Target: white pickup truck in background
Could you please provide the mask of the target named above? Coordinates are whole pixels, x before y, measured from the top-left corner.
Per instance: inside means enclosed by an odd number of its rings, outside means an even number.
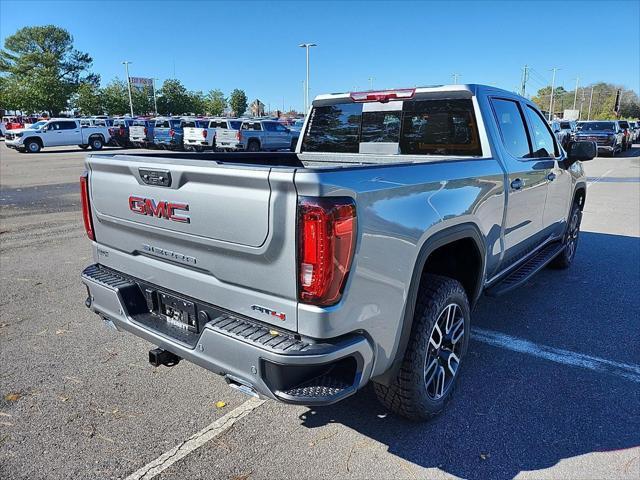
[[[5,145],[22,152],[37,153],[44,147],[77,145],[84,150],[90,147],[94,150],[99,150],[110,141],[109,127],[92,126],[81,125],[80,119],[56,118],[47,121],[38,122],[27,129],[23,129],[7,133]]]

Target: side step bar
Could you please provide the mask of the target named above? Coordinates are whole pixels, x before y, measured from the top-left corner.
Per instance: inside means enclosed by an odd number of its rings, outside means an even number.
[[[528,260],[495,284],[488,288],[485,292],[486,296],[495,297],[500,296],[526,283],[530,278],[541,270],[555,258],[562,250],[565,246],[560,242],[553,242],[540,250]]]

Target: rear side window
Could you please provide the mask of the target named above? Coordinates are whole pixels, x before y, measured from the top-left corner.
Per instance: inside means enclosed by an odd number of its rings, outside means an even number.
[[[276,124],[273,122],[264,122],[264,127],[265,131],[275,131],[276,129]]]
[[[72,121],[61,121],[60,123],[59,121],[60,129],[63,130],[71,130],[76,128],[77,126],[76,122]]]
[[[529,106],[527,106],[527,113],[533,136],[532,141],[534,148],[533,157],[540,158],[554,157],[558,156],[558,152],[554,138],[554,136],[550,131],[546,122],[537,111]]]
[[[531,150],[522,114],[520,108],[516,102],[510,100],[500,99],[492,99],[491,102],[493,106],[496,118],[505,147],[510,154],[517,158],[529,158],[531,155]]]
[[[312,110],[302,144],[302,151],[319,152],[358,153],[359,148],[362,113],[362,104],[351,103],[316,107]]]
[[[477,126],[472,101],[467,99],[459,99],[457,100],[437,100],[404,102],[402,132],[400,146],[401,152],[407,154],[464,155],[478,156],[482,155]]]

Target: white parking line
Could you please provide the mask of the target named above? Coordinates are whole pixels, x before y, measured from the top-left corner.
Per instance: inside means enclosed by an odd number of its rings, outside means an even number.
[[[236,421],[242,418],[264,403],[266,401],[256,398],[251,398],[233,410],[192,436],[188,439],[130,475],[124,480],[148,480],[153,478],[172,465],[206,443],[230,428]]]
[[[558,363],[574,366],[621,377],[640,384],[640,366],[613,361],[571,351],[538,344],[519,338],[493,331],[474,327],[472,331],[473,335],[472,339],[491,345],[522,353],[524,353]]]

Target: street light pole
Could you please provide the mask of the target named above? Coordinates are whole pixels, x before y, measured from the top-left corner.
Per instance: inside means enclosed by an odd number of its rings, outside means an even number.
[[[157,117],[158,113],[157,103],[156,92],[156,86],[155,81],[158,79],[154,77],[155,78],[152,78],[153,90],[154,108],[155,114]]]
[[[132,96],[130,80],[128,66],[128,65],[133,62],[125,61],[121,62],[125,65],[126,76],[127,80],[128,94],[129,98],[130,108],[131,117],[135,116],[134,115],[133,110]]]
[[[553,71],[552,80],[550,99],[549,114],[548,120],[551,121],[553,117],[553,100],[554,94],[555,80],[556,72],[559,68],[555,67],[551,70]]]
[[[592,85],[590,96],[588,111],[588,116],[587,120],[590,120],[590,116],[591,112],[593,95],[594,88]]]
[[[305,115],[306,115],[310,105],[309,100],[309,79],[310,75],[309,58],[309,51],[310,47],[318,46],[314,43],[303,43],[298,46],[306,49],[306,73],[305,96],[305,106],[304,104],[305,111]]]
[[[373,90],[373,83],[374,77],[370,77],[368,78],[370,85],[370,90]]]

